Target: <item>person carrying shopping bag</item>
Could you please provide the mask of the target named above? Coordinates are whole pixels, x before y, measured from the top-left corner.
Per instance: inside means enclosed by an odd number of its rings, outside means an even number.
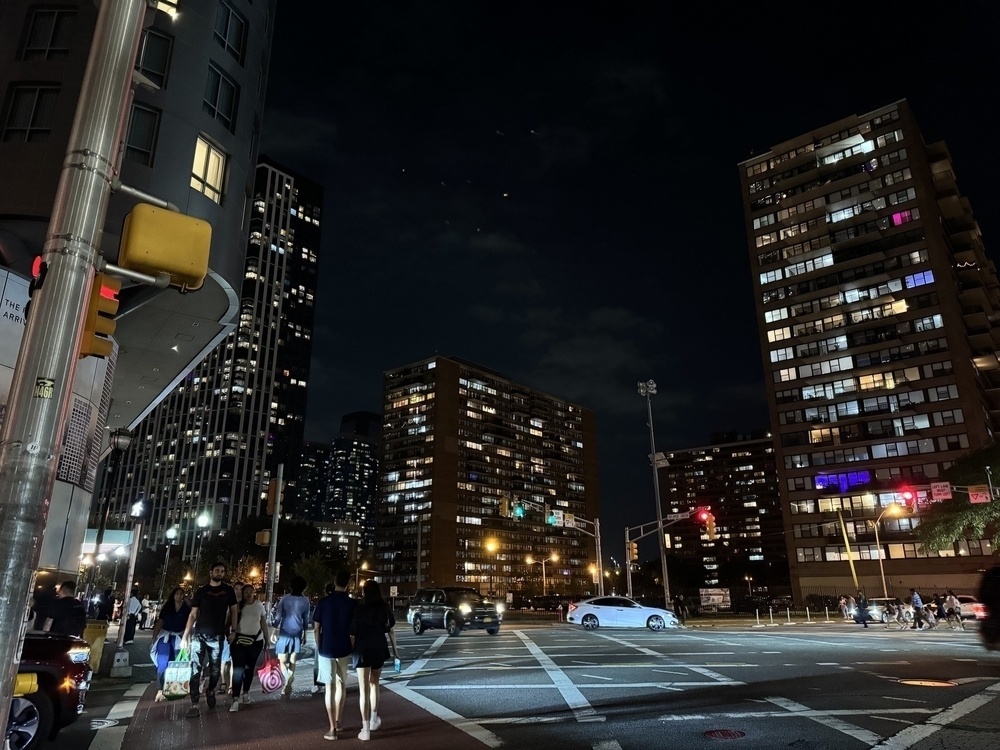
[[[239,619],[234,638],[230,646],[233,664],[231,712],[237,712],[241,703],[250,704],[249,690],[252,684],[257,662],[270,637],[263,604],[258,601],[254,586],[248,583],[243,585],[239,607]]]
[[[274,622],[276,633],[272,632],[271,641],[274,645],[274,650],[280,662],[285,676],[284,697],[289,698],[292,692],[297,657],[303,644],[310,617],[311,605],[308,598],[303,595],[306,588],[306,580],[299,575],[290,581],[290,593],[283,596],[277,605]]]
[[[156,667],[159,690],[154,699],[158,702],[164,700],[164,675],[168,664],[176,659],[180,651],[180,643],[191,609],[185,598],[183,589],[176,587],[160,609],[158,616],[154,623],[150,651],[150,655]]]

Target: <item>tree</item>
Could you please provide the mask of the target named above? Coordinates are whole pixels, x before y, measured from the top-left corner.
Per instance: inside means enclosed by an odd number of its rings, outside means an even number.
[[[916,528],[916,534],[926,549],[935,550],[950,549],[957,540],[968,537],[989,539],[995,550],[1000,544],[1000,500],[982,504],[971,504],[967,493],[958,491],[951,500],[931,504],[921,515],[920,525]],[[965,486],[984,483],[989,473],[986,469],[995,470],[1000,469],[1000,442],[996,442],[962,457],[944,472],[942,479],[956,486]]]
[[[263,563],[268,559],[268,548],[255,544],[258,531],[271,530],[271,518],[258,515],[245,517],[224,534],[218,534],[205,541],[201,556],[202,569],[206,569],[214,560],[221,560],[227,563],[231,573],[236,570],[241,560],[247,557],[255,560],[261,569],[261,580],[263,580]],[[276,560],[281,564],[282,580],[289,578],[295,562],[304,557],[308,557],[321,553],[320,531],[309,523],[281,520],[279,524]]]
[[[307,584],[307,594],[319,597],[325,596],[325,586],[334,580],[334,572],[320,553],[307,557],[303,555],[293,566],[294,574],[305,579]]]

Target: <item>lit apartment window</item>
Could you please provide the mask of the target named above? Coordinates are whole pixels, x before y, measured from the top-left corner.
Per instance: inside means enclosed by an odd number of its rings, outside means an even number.
[[[63,59],[68,56],[72,25],[76,15],[76,10],[41,10],[35,9],[32,13],[26,38],[21,55],[22,60],[52,60]]]
[[[209,115],[223,124],[230,132],[234,131],[238,96],[238,85],[214,65],[210,65],[206,85],[206,89],[203,104],[203,110]]]
[[[19,142],[28,143],[46,141],[51,131],[56,102],[59,92],[58,87],[41,85],[24,85],[13,88],[5,118],[2,138],[3,142]]]
[[[246,22],[229,4],[222,0],[218,4],[215,26],[214,37],[217,43],[239,62],[242,63],[245,49],[246,31]]]
[[[226,163],[226,155],[214,147],[203,138],[199,137],[196,144],[196,148],[192,170],[191,183],[192,188],[202,193],[217,203],[221,203],[221,199]]]
[[[179,0],[156,0],[155,5],[156,9],[164,12],[172,18],[173,18],[178,14]]]
[[[130,115],[129,125],[125,142],[125,158],[148,167],[152,165],[160,115],[159,111],[139,104],[133,104]]]
[[[172,38],[154,29],[144,29],[135,68],[160,88],[164,88],[166,84],[172,47]]]

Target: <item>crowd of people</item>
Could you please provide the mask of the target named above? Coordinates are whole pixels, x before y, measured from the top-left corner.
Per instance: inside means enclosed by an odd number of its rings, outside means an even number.
[[[365,741],[382,725],[379,710],[379,688],[382,671],[389,658],[400,659],[394,631],[395,618],[376,581],[365,582],[359,600],[348,595],[350,572],[341,570],[314,607],[306,595],[306,581],[299,576],[291,580],[289,590],[268,613],[253,584],[241,582],[227,583],[227,565],[218,561],[211,566],[208,582],[195,590],[189,601],[180,587],[174,590],[163,604],[153,624],[151,652],[157,671],[158,689],[156,701],[164,701],[164,679],[169,664],[186,652],[192,664],[187,718],[200,717],[202,697],[209,711],[217,707],[218,695],[228,696],[230,713],[252,702],[249,694],[261,656],[276,655],[285,681],[281,696],[290,698],[296,676],[296,666],[311,626],[315,637],[314,692],[324,691],[328,730],[323,737],[334,741],[342,731],[347,679],[351,666],[357,673],[362,726],[358,738]]]
[[[911,629],[917,630],[932,629],[946,623],[949,629],[966,629],[961,610],[961,604],[954,592],[950,589],[944,594],[936,593],[925,603],[917,588],[910,588],[909,609],[901,598],[897,597],[881,601],[885,609],[884,623],[886,628],[897,626],[900,630]],[[856,597],[849,595],[841,596],[838,602],[838,606],[844,619],[852,619],[868,628],[868,623],[872,618],[869,609],[870,603],[863,592],[859,590]]]

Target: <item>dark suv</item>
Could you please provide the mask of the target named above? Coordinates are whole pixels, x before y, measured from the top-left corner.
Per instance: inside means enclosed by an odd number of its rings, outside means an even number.
[[[53,738],[59,730],[75,721],[83,709],[92,674],[89,664],[90,648],[85,640],[73,636],[37,631],[26,632],[18,674],[23,677],[34,675],[37,687],[33,692],[21,692],[13,697],[5,736],[11,750],[33,750],[45,740]]]
[[[465,629],[485,629],[491,636],[498,633],[502,619],[502,610],[492,601],[483,597],[475,589],[459,587],[443,587],[419,589],[411,601],[407,614],[407,621],[412,627],[415,634],[422,634],[426,629],[443,628],[451,635],[456,635]]]

